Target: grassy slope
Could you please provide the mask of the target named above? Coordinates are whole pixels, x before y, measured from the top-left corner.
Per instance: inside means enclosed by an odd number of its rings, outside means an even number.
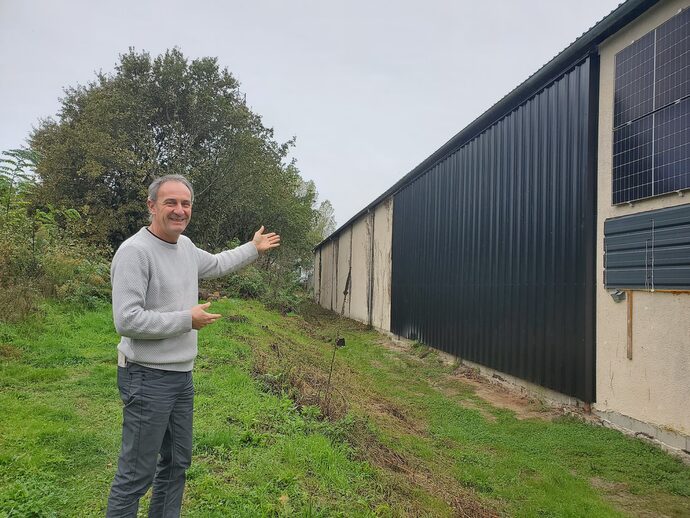
[[[652,446],[573,419],[519,420],[510,412],[493,407],[482,400],[432,354],[398,352],[382,347],[380,335],[311,307],[303,315],[282,317],[253,302],[223,301],[212,308],[230,317],[204,330],[200,336],[200,354],[196,366],[195,459],[190,471],[184,511],[186,516],[237,516],[282,515],[327,516],[415,515],[616,516],[627,513],[678,516],[690,515],[690,469]],[[63,307],[47,306],[44,317],[20,326],[0,325],[0,516],[102,516],[119,445],[120,406],[115,383],[114,348],[116,341],[108,308],[88,313],[71,313]],[[345,336],[346,348],[337,350],[331,395],[325,395],[334,336]]]

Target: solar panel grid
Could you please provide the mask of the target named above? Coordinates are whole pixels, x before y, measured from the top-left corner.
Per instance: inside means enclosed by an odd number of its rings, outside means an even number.
[[[623,127],[616,131],[614,141],[614,190],[616,202],[620,203],[632,197],[647,196],[651,195],[652,169],[651,151],[652,147],[652,122],[650,117],[645,117]]]
[[[613,204],[633,201],[690,187],[690,9],[686,9],[616,54],[615,66],[613,164]]]
[[[657,54],[655,76],[655,92],[654,109],[658,109],[677,100],[690,95],[690,30],[690,9],[686,9],[656,29],[656,50]]]
[[[683,101],[672,105],[659,111],[655,116],[654,157],[654,193],[665,193],[690,188],[690,97]]]
[[[614,127],[618,127],[623,124],[649,113],[653,108],[654,68],[654,35],[651,33],[638,40],[622,51],[616,57],[616,78],[614,102]]]

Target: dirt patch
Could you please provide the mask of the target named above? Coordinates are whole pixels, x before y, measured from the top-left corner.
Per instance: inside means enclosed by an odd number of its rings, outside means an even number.
[[[614,505],[619,510],[628,515],[640,518],[667,518],[684,516],[688,516],[689,508],[679,509],[671,514],[665,514],[654,508],[653,501],[663,495],[649,495],[643,496],[630,493],[628,485],[623,483],[613,482],[596,477],[589,480],[593,487],[600,490],[606,499]]]
[[[488,410],[485,405],[481,405],[476,399],[477,396],[475,387],[463,381],[458,381],[453,377],[448,377],[445,382],[431,384],[432,387],[439,391],[445,396],[453,400],[463,407],[469,409],[475,410],[481,414],[483,418],[490,422],[497,422],[497,417]]]
[[[382,337],[376,341],[376,343],[385,347],[390,350],[399,352],[410,353],[412,349],[411,345],[408,341],[394,340],[386,337]]]
[[[22,353],[20,349],[12,345],[8,344],[0,344],[0,359],[16,359],[21,357]]]
[[[514,413],[517,419],[539,419],[550,420],[561,415],[561,412],[523,394],[509,389],[504,386],[482,377],[473,369],[461,367],[451,377],[471,386],[474,390],[474,394],[483,400],[498,408],[509,410]]]
[[[458,382],[471,387],[474,394],[483,400],[498,408],[510,410],[514,413],[517,419],[541,419],[550,420],[561,415],[560,409],[550,407],[515,390],[510,389],[481,375],[478,370],[461,365],[446,379],[452,383],[435,386],[445,395],[452,398],[459,396],[463,391],[459,388],[453,388],[453,384]],[[414,349],[409,341],[395,340],[387,338],[381,338],[377,342],[390,350],[402,353],[416,361],[422,361],[422,358],[415,354]],[[465,407],[478,410],[488,420],[495,421],[496,417],[484,408],[468,399],[463,398],[461,404]]]

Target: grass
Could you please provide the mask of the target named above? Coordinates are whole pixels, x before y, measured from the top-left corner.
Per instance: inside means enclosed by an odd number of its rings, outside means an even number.
[[[523,419],[478,397],[473,386],[440,360],[434,351],[418,344],[403,351],[385,347],[381,336],[352,321],[343,320],[312,306],[305,306],[299,314],[280,315],[255,302],[231,300],[214,303],[213,310],[227,317],[202,331],[196,368],[194,460],[189,472],[183,512],[185,516],[563,516],[690,515],[690,469],[654,446],[570,417]],[[118,453],[121,411],[115,380],[115,336],[108,307],[84,313],[56,304],[45,306],[41,317],[19,324],[0,324],[0,516],[102,516]],[[337,349],[330,386],[328,380],[335,338],[345,337],[345,347]]]

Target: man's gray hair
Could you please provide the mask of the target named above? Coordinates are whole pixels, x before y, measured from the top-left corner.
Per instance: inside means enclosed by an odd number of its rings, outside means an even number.
[[[162,184],[171,181],[176,181],[185,185],[189,190],[191,194],[191,201],[194,202],[194,192],[192,184],[187,178],[182,175],[176,174],[170,174],[154,179],[148,188],[148,197],[150,200],[155,202],[157,199],[159,189]]]

